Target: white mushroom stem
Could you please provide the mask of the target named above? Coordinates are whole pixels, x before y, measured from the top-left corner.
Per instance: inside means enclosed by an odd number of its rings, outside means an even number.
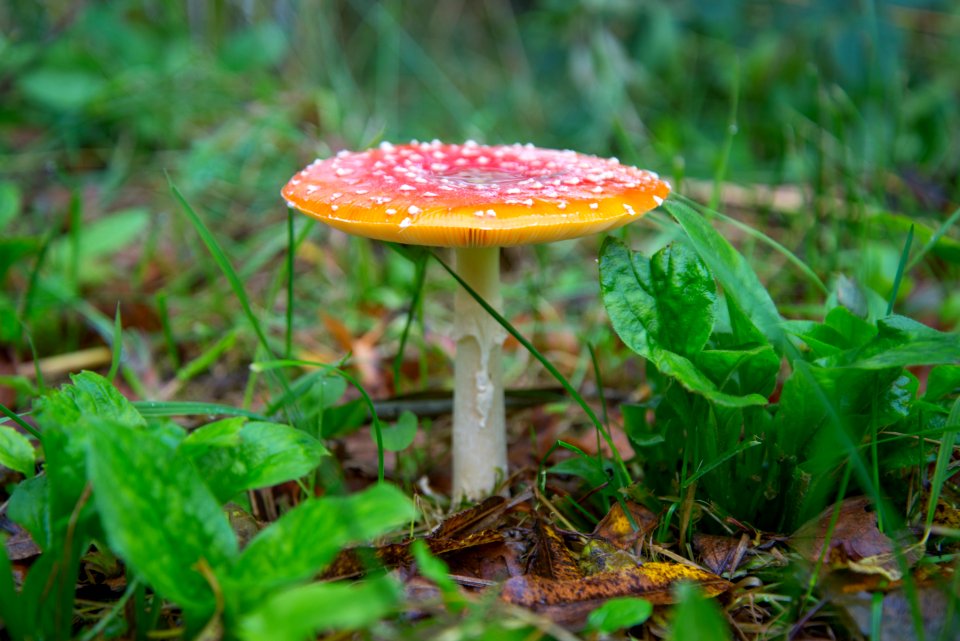
[[[498,323],[461,286],[455,294],[455,332],[456,344],[453,426],[453,498],[475,499],[489,494],[499,480],[505,477],[507,466],[504,402],[501,369],[502,344],[506,335]],[[501,303],[498,247],[456,249],[455,268],[460,277],[491,306],[499,312]]]

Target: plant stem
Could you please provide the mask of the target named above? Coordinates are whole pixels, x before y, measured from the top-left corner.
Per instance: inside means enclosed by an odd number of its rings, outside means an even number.
[[[454,408],[453,419],[453,498],[476,499],[488,494],[506,474],[507,466],[504,403],[501,368],[501,349],[505,334],[497,322],[461,287],[455,294],[455,314],[454,330],[456,341]],[[499,265],[499,248],[457,248],[455,270],[471,288],[492,307],[499,310],[501,303]]]

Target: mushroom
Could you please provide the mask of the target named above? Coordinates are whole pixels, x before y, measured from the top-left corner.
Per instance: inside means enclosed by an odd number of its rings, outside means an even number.
[[[654,173],[621,164],[616,160],[526,145],[484,146],[470,140],[463,144],[415,141],[405,145],[384,144],[362,152],[342,151],[325,160],[317,160],[294,176],[281,191],[288,205],[347,233],[400,243],[455,248],[455,271],[492,308],[500,309],[499,247],[575,238],[620,227],[662,203],[671,188]],[[475,499],[492,490],[507,469],[506,440],[501,364],[502,327],[461,287],[456,293],[454,329],[456,342],[453,426],[453,497]]]

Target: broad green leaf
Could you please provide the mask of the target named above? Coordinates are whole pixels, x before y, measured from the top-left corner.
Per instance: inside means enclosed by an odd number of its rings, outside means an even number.
[[[714,382],[693,363],[684,357],[671,352],[661,351],[654,362],[662,373],[677,379],[686,389],[703,396],[716,404],[728,407],[744,407],[756,405],[764,405],[768,402],[764,396],[754,393],[743,395],[728,394],[720,391]]]
[[[705,350],[696,357],[696,364],[719,388],[727,393],[735,395],[759,394],[765,397],[770,395],[775,386],[780,368],[780,359],[769,344],[750,349],[736,350]]]
[[[871,404],[876,402],[878,419],[884,414],[883,395],[900,376],[900,369],[875,370],[846,367],[825,367],[797,361],[793,372],[783,385],[774,433],[778,445],[785,456],[798,456],[805,450],[815,453],[820,452],[831,462],[823,465],[828,468],[838,457],[845,457],[847,452],[837,439],[851,439],[855,442],[860,442],[860,435],[870,424],[860,416],[871,414]],[[839,420],[846,434],[835,434],[834,419]],[[826,425],[830,428],[826,434],[819,434]]]
[[[893,315],[877,321],[878,333],[874,339],[855,352],[841,359],[843,363],[866,369],[875,369],[921,365],[955,364],[960,362],[960,334],[940,332],[911,319],[901,316]]]
[[[633,350],[645,357],[658,347],[686,356],[698,353],[709,338],[716,315],[716,290],[714,281],[704,263],[691,251],[679,243],[668,245],[648,259],[638,252],[632,252],[621,242],[608,238],[601,249],[600,260],[601,285],[607,310],[618,333]]]
[[[953,394],[960,392],[960,365],[942,365],[932,368],[927,379],[927,384],[924,398],[929,401],[935,401]]]
[[[63,387],[54,394],[39,400],[35,408],[37,420],[42,429],[55,425],[62,426],[86,420],[109,420],[132,426],[145,426],[145,421],[130,402],[105,378],[93,372],[85,371],[71,376],[72,384]]]
[[[610,477],[602,461],[589,456],[581,455],[562,460],[548,469],[548,473],[559,475],[569,475],[583,479],[589,488],[600,488],[609,482]]]
[[[400,605],[403,592],[394,579],[385,576],[356,583],[318,583],[297,587],[272,594],[241,619],[239,627],[239,638],[248,641],[260,641],[267,638],[273,641],[302,641],[313,638],[324,631],[358,629],[366,627],[396,611]]]
[[[744,312],[780,353],[788,347],[787,338],[781,326],[782,320],[771,298],[755,273],[740,253],[701,216],[688,206],[673,199],[668,199],[663,205],[683,228],[697,252],[723,287],[725,296],[734,299]]]
[[[384,425],[381,431],[384,449],[388,451],[402,451],[411,445],[416,435],[418,424],[417,418],[415,414],[408,410],[404,410],[400,415],[395,423]]]
[[[721,392],[714,383],[685,356],[670,349],[671,345],[696,352],[700,350],[713,327],[716,296],[702,279],[712,280],[704,267],[682,248],[663,250],[649,262],[642,255],[630,251],[624,244],[609,238],[602,245],[600,260],[600,279],[603,301],[615,330],[627,346],[653,363],[663,374],[675,378],[686,388],[722,405],[736,407],[766,404],[766,399],[759,395],[738,396]],[[685,282],[697,282],[699,287],[690,296],[691,309],[704,318],[700,321],[678,310],[682,306],[683,294],[676,290]],[[671,278],[673,272],[684,272],[684,279]],[[670,265],[689,265],[686,269],[674,268]],[[663,305],[657,301],[661,295],[667,300]],[[693,339],[682,338],[689,332]]]
[[[110,547],[161,595],[179,604],[191,618],[204,619],[213,612],[215,605],[214,591],[200,570],[202,562],[218,573],[228,566],[237,553],[236,538],[220,506],[193,466],[159,436],[148,431],[135,431],[109,420],[90,424],[92,436],[88,456],[95,501]]]
[[[44,475],[37,475],[18,484],[11,495],[7,507],[7,516],[27,530],[33,539],[41,549],[45,550],[49,548],[52,538],[50,519],[48,477]]]
[[[671,624],[667,639],[671,641],[689,641],[695,639],[699,641],[728,641],[731,637],[726,619],[715,602],[704,597],[701,591],[695,585],[688,583],[682,583],[676,590],[677,603],[674,607],[671,616]]]
[[[839,305],[828,312],[824,320],[824,326],[829,327],[843,342],[833,343],[838,347],[846,349],[863,346],[876,336],[878,331],[876,326],[856,315],[846,308]]]
[[[349,543],[366,541],[411,521],[417,516],[411,501],[398,489],[389,485],[381,484],[347,497],[326,497],[307,500],[285,514],[280,519],[257,535],[246,548],[230,575],[230,583],[244,592],[238,597],[246,604],[257,602],[262,596],[290,584],[310,579],[331,562],[337,553]]]
[[[319,465],[320,458],[329,454],[326,448],[318,441],[304,432],[285,425],[265,422],[245,422],[245,418],[231,418],[206,425],[193,432],[181,443],[181,450],[203,474],[218,500],[225,502],[241,491],[274,485],[304,476]]]
[[[653,614],[653,606],[651,602],[641,598],[631,597],[620,597],[607,600],[604,604],[590,613],[587,620],[586,629],[596,631],[605,634],[610,634],[619,630],[636,626],[646,621]]]
[[[30,477],[34,475],[35,457],[34,448],[29,439],[21,433],[9,425],[0,424],[0,464]]]
[[[122,424],[131,429],[141,429],[145,427],[144,419],[107,379],[92,372],[82,372],[71,377],[73,384],[64,386],[52,395],[39,399],[35,405],[35,416],[41,431],[45,460],[45,471],[50,480],[51,516],[55,527],[70,517],[87,481],[87,445],[90,438],[90,426],[106,421]]]
[[[14,573],[7,553],[5,536],[0,535],[0,619],[12,639],[26,639],[28,634],[28,624],[27,617],[14,584]]]

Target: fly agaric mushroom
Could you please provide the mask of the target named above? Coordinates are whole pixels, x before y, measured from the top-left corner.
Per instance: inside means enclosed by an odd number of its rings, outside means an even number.
[[[455,248],[455,270],[474,291],[496,310],[500,307],[499,247],[569,239],[617,228],[661,204],[671,188],[654,173],[621,164],[615,159],[604,159],[572,152],[536,148],[531,145],[485,146],[469,141],[461,145],[413,142],[407,145],[384,144],[363,152],[342,151],[327,160],[317,160],[294,176],[281,191],[290,206],[347,233],[400,243]],[[507,466],[503,390],[500,370],[501,346],[506,334],[463,288],[456,292],[454,329],[456,341],[453,431],[453,497],[477,498],[492,490]]]

